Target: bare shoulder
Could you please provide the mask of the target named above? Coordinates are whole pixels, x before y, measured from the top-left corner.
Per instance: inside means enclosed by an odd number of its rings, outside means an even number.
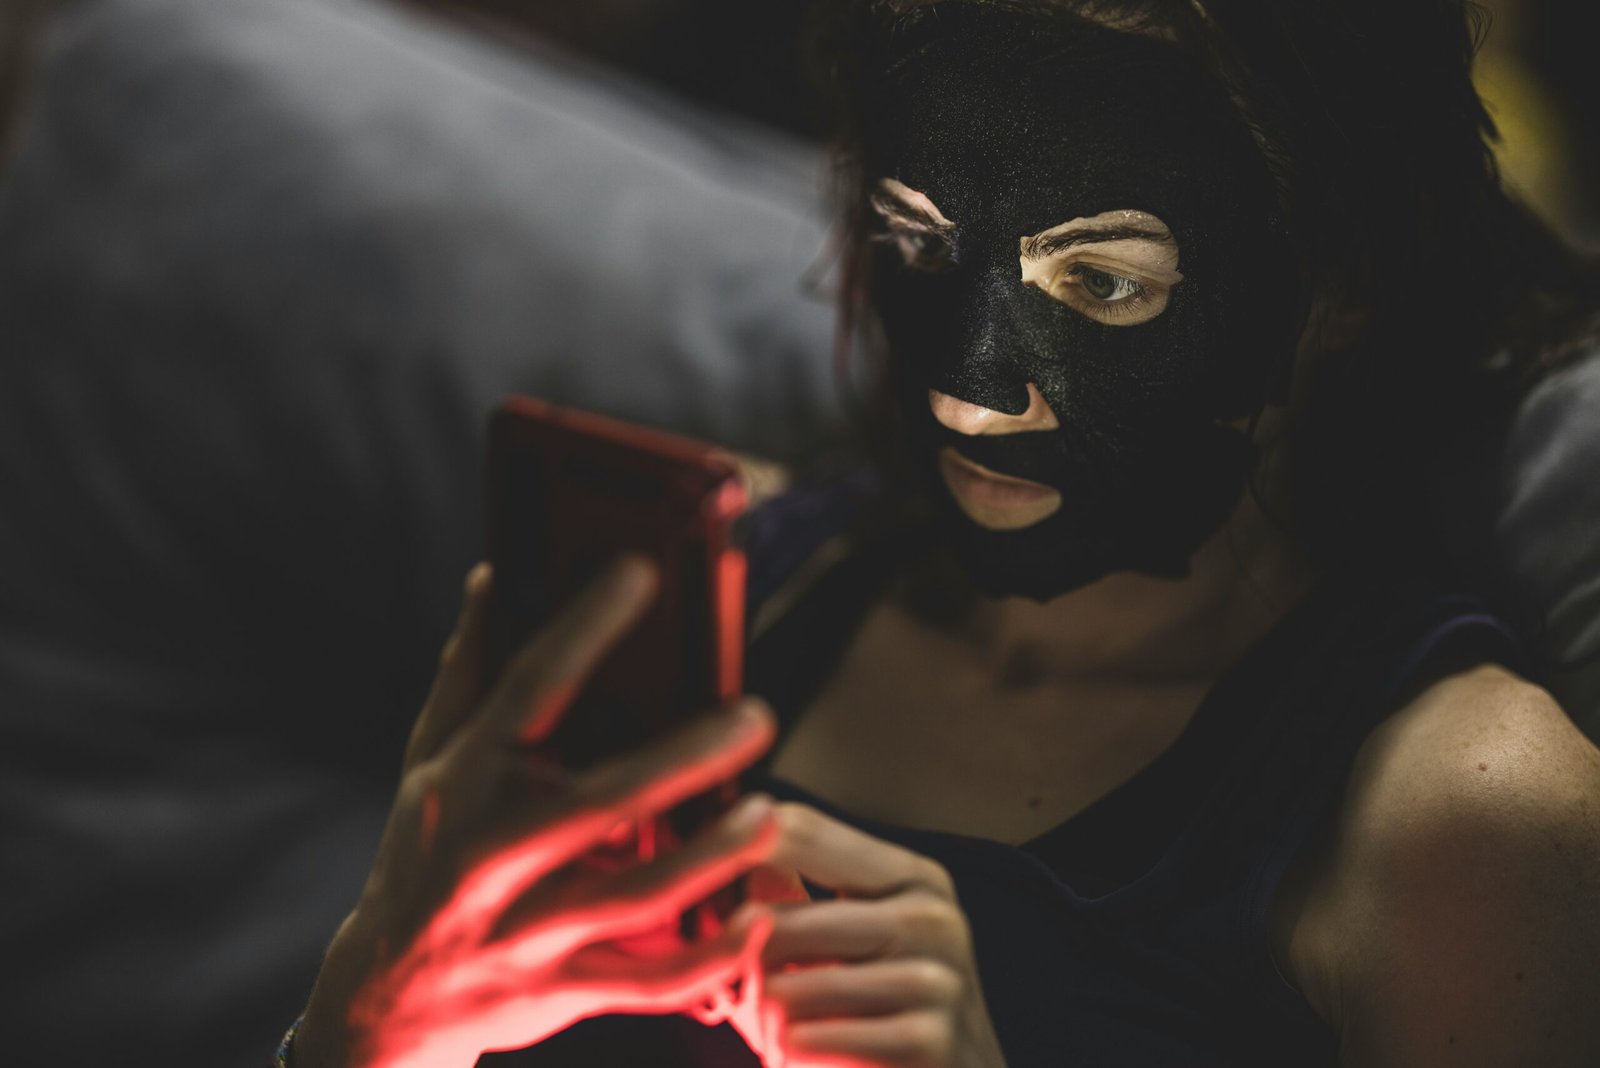
[[[1480,667],[1438,681],[1387,720],[1363,743],[1325,857],[1318,864],[1290,953],[1312,1001],[1340,1028],[1344,1065],[1475,1066],[1538,1064],[1556,1067],[1600,1064],[1600,866],[1600,755],[1545,692],[1498,667]]]
[[[1600,786],[1600,755],[1547,693],[1501,667],[1483,666],[1444,678],[1426,689],[1373,732],[1357,755],[1345,804],[1345,817],[1372,847],[1413,847],[1418,836],[1444,835],[1447,842],[1462,832],[1509,835],[1516,842],[1535,829],[1554,831],[1574,820],[1571,831],[1583,830],[1582,821],[1600,819],[1595,792]]]
[[[1470,793],[1537,800],[1564,786],[1591,786],[1600,771],[1600,752],[1578,731],[1566,714],[1545,691],[1499,666],[1487,665],[1449,676],[1434,683],[1382,724],[1363,746],[1356,771],[1369,777],[1373,786],[1393,786],[1391,771],[1424,776],[1422,783],[1439,790],[1470,789]]]

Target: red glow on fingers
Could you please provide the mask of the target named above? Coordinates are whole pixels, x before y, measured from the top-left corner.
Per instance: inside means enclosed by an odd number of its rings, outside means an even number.
[[[480,864],[461,881],[450,901],[429,924],[429,933],[445,934],[458,929],[486,933],[495,918],[540,876],[560,866],[571,853],[581,853],[585,845],[581,842],[569,842],[564,850],[549,836],[542,836],[515,844]],[[576,837],[576,827],[569,835],[560,837]]]
[[[750,922],[750,933],[741,950],[736,982],[718,990],[719,996],[698,1007],[692,1015],[703,1024],[714,1027],[726,1021],[737,1031],[766,1068],[787,1068],[788,1058],[782,1042],[785,1022],[782,1006],[763,998],[765,979],[762,953],[776,921],[771,912],[761,911]]]
[[[628,854],[630,858],[646,864],[656,857],[658,849],[659,825],[657,820],[649,819],[636,821],[624,819],[619,821],[606,836],[605,843],[610,849]]]
[[[646,785],[636,799],[637,807],[645,811],[656,812],[665,810],[685,799],[732,779],[764,752],[771,743],[776,729],[769,717],[760,720],[744,719],[732,738],[723,748],[696,761],[682,764]]]
[[[612,1012],[681,1012],[727,984],[727,961],[713,961],[701,969],[706,973],[688,994],[651,973],[674,959],[666,950],[682,951],[682,942],[675,937],[656,960],[615,954],[609,973],[575,981],[565,964],[585,933],[572,923],[556,923],[523,935],[507,946],[486,946],[482,940],[489,932],[482,916],[455,914],[436,923],[388,973],[386,981],[369,989],[350,1011],[355,1031],[373,1037],[359,1063],[380,1068],[466,1068],[483,1052],[526,1047],[541,1041],[584,1018]]]
[[[543,739],[551,733],[575,698],[582,684],[582,679],[571,681],[543,693],[524,717],[516,733],[517,740],[524,744],[533,744]]]
[[[692,1013],[709,1023],[733,1022],[771,1068],[784,1066],[770,1010],[762,1005],[762,950],[774,923],[771,913],[760,913],[715,941],[688,944],[679,933],[677,916],[712,884],[755,862],[778,832],[771,821],[736,854],[684,873],[668,887],[637,894],[622,892],[585,910],[562,908],[508,938],[502,928],[508,907],[546,872],[552,846],[541,839],[519,844],[479,864],[404,954],[362,993],[349,1013],[354,1033],[369,1041],[356,1062],[367,1068],[466,1068],[484,1051],[522,1048],[537,1043],[583,1018],[610,1013]],[[625,945],[615,934],[632,933]]]
[[[470,1068],[482,1053],[523,1048],[543,1040],[594,1013],[590,996],[552,990],[538,990],[532,993],[506,992],[495,1004],[462,1006],[460,1011],[441,1011],[411,1022],[393,1021],[383,1028],[365,1064],[373,1068]]]
[[[760,1028],[760,1048],[751,1043],[753,1051],[760,1057],[765,1068],[794,1068],[793,1061],[785,1045],[788,1023],[786,1012],[781,1004],[765,999],[759,1003],[756,1010]]]
[[[460,881],[450,903],[435,918],[434,925],[457,923],[461,917],[480,915],[497,916],[538,880],[580,858],[590,858],[596,868],[620,868],[619,859],[605,857],[602,848],[614,834],[631,832],[633,823],[611,809],[596,808],[570,813],[562,823],[504,848],[478,865]]]
[[[803,1053],[798,1052],[790,1055],[786,1068],[880,1068],[884,1061],[876,1059],[870,1060],[851,1055],[835,1054]]]
[[[729,1021],[767,1046],[759,1025],[761,981],[760,948],[770,930],[771,916],[759,916],[749,926],[739,952],[732,962],[719,947],[708,947],[705,958],[688,969],[673,955],[640,960],[604,944],[590,947],[569,958],[571,966],[521,969],[484,954],[448,970],[452,975],[439,984],[414,974],[402,1001],[373,1032],[379,1037],[363,1064],[381,1068],[465,1068],[481,1053],[530,1046],[584,1018],[612,1012],[669,1014],[687,1012],[710,1024]],[[763,1057],[768,1068],[783,1068],[783,1057],[779,1054]]]
[[[585,941],[606,941],[640,957],[657,957],[669,950],[680,950],[686,945],[681,933],[681,917],[754,866],[775,847],[780,831],[774,820],[765,819],[746,843],[725,855],[693,860],[663,884],[655,885],[644,895],[643,884],[614,884],[609,897],[578,891],[578,896],[589,902],[573,912],[573,922],[586,934]],[[715,938],[723,927],[703,910],[698,910],[701,938]],[[763,942],[771,931],[762,931]]]

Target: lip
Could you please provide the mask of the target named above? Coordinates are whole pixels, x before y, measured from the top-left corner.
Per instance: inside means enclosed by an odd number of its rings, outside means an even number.
[[[947,446],[939,452],[940,470],[946,484],[960,510],[976,524],[991,530],[1002,531],[1023,529],[1053,515],[1063,504],[1060,491],[1046,485],[997,473],[964,457],[953,447]]]

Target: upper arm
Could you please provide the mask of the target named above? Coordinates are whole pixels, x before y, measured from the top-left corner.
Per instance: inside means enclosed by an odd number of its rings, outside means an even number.
[[[1341,1035],[1341,1063],[1352,1068],[1537,1065],[1576,1068],[1600,1063],[1600,756],[1546,694],[1497,668],[1482,668],[1437,683],[1373,734],[1359,756],[1337,828],[1333,863],[1317,893],[1327,999]]]

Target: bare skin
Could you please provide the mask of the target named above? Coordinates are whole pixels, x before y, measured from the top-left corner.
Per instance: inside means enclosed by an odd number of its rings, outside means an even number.
[[[1560,1066],[1570,1068],[1600,1063],[1600,888],[1600,755],[1547,694],[1499,667],[1487,666],[1439,680],[1378,728],[1361,748],[1332,833],[1306,857],[1276,904],[1277,960],[1340,1037],[1340,1065],[1348,1068]]]
[[[520,746],[552,731],[580,680],[647,602],[652,582],[647,568],[636,562],[615,570],[526,646],[488,697],[478,699],[488,569],[474,571],[456,633],[442,657],[440,673],[408,745],[402,782],[367,888],[328,952],[296,1040],[296,1063],[311,1068],[416,1068],[473,1063],[483,1050],[525,1047],[599,1012],[690,1011],[749,969],[770,929],[770,919],[746,913],[719,938],[688,946],[668,937],[683,909],[762,862],[776,843],[770,802],[754,797],[670,857],[620,870],[588,868],[580,860],[609,839],[620,824],[659,812],[734,775],[771,744],[771,716],[750,703],[701,719],[664,742],[577,776],[532,763]]]

